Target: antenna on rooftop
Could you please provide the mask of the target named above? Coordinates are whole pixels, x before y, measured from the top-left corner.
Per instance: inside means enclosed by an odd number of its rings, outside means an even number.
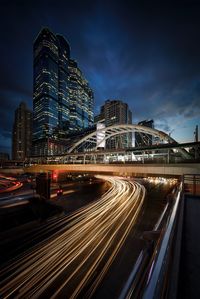
[[[173,129],[169,132],[169,136],[171,137],[172,132],[176,131]]]

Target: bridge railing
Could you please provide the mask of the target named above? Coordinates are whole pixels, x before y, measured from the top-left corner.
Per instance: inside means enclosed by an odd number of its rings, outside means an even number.
[[[158,299],[165,297],[169,291],[168,278],[169,278],[170,266],[172,255],[172,250],[174,247],[174,240],[175,232],[177,228],[177,224],[179,220],[180,210],[181,205],[183,201],[181,200],[182,198],[183,184],[181,183],[175,195],[175,202],[170,216],[169,217],[163,237],[158,246],[157,250],[157,254],[155,254],[155,257],[152,262],[152,266],[149,275],[143,296],[144,299],[149,299],[153,298]]]
[[[182,191],[183,184],[181,183],[173,196],[173,208],[170,207],[170,203],[166,205],[165,209],[156,225],[152,234],[154,241],[148,242],[146,250],[142,251],[124,288],[121,293],[119,299],[132,298],[156,299],[165,298],[164,294],[171,292],[171,286],[169,282],[169,276],[172,257],[172,253],[175,249],[174,240],[174,236],[177,235],[177,224],[180,219],[180,213],[183,209]],[[179,260],[180,248],[176,248],[176,252],[177,264]],[[176,294],[176,285],[173,285],[173,294]],[[168,298],[177,298],[172,296]],[[178,269],[179,264],[175,267]],[[162,225],[164,221],[165,225]],[[175,271],[177,275],[178,271]]]

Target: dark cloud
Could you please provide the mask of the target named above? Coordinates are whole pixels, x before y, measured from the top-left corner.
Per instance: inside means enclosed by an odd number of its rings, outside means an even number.
[[[160,129],[171,131],[174,125],[171,121],[172,117],[175,124],[184,123],[193,119],[198,120],[200,113],[200,77],[199,73],[200,67],[200,1],[194,1],[127,1],[96,1],[92,0],[78,1],[23,1],[1,1],[0,6],[1,16],[0,23],[1,27],[0,62],[0,101],[1,105],[0,118],[1,145],[3,138],[9,139],[15,109],[22,99],[32,108],[32,48],[33,42],[41,27],[48,26],[55,32],[63,34],[70,43],[72,57],[76,59],[94,91],[96,112],[107,98],[118,98],[127,102],[132,110],[134,122],[147,118],[154,118],[157,125]]]

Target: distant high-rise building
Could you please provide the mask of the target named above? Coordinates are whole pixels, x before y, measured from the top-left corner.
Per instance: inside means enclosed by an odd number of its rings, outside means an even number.
[[[15,111],[15,117],[13,126],[12,145],[12,159],[15,160],[23,160],[31,156],[32,142],[32,112],[27,108],[25,103],[21,102],[19,106]]]
[[[132,124],[132,113],[129,108],[127,103],[125,103],[120,100],[106,100],[104,105],[101,107],[100,114],[96,116],[95,117],[95,121],[96,123],[101,122],[105,123],[106,128],[107,127],[112,125],[121,124]],[[132,133],[127,133],[125,134],[121,134],[117,136],[114,136],[107,141],[106,146],[108,148],[120,148],[131,147],[132,145]]]
[[[135,135],[135,146],[137,147],[144,146],[148,146],[153,144],[153,136],[149,134],[139,133],[141,132],[136,132]],[[154,128],[154,120],[150,119],[152,120],[144,120],[139,122],[138,125],[145,126],[145,127]]]
[[[87,82],[84,78],[82,73],[78,67],[76,62],[70,58],[70,47],[67,41],[60,35],[56,35],[47,28],[41,30],[34,43],[34,76],[33,89],[34,93],[33,100],[33,137],[34,155],[46,156],[51,154],[58,153],[59,148],[59,138],[72,131],[78,131],[93,125],[93,93]]]
[[[8,161],[9,159],[9,154],[4,152],[0,152],[0,162]]]

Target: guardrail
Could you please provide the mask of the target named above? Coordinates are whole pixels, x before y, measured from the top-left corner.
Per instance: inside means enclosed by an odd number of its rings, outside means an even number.
[[[133,292],[134,288],[134,286],[137,282],[138,273],[141,268],[142,268],[142,264],[144,263],[144,257],[145,255],[143,250],[142,250],[132,270],[128,280],[125,285],[119,297],[119,299],[130,298]],[[133,283],[134,280],[134,285]]]
[[[150,232],[150,236],[155,237],[154,241],[150,242],[151,237],[147,244],[147,248],[141,252],[125,286],[120,294],[119,299],[135,298],[152,299],[157,299],[164,298],[163,294],[168,292],[169,285],[167,285],[168,281],[168,277],[171,258],[171,255],[175,231],[177,227],[177,223],[179,220],[179,208],[183,201],[181,200],[182,196],[183,183],[181,183],[174,193],[173,196],[174,200],[173,207],[171,207],[172,200],[166,204],[165,208],[159,219],[152,232]],[[177,291],[175,289],[174,293]],[[163,222],[165,223],[163,226]]]
[[[143,296],[144,299],[158,298],[162,298],[163,294],[166,291],[164,287],[166,283],[167,271],[169,264],[170,260],[170,256],[174,234],[178,217],[178,211],[180,204],[183,184],[181,183],[177,191],[175,198],[175,202],[170,216],[168,221],[164,235],[160,243],[159,250],[152,262],[152,266],[151,270]]]

